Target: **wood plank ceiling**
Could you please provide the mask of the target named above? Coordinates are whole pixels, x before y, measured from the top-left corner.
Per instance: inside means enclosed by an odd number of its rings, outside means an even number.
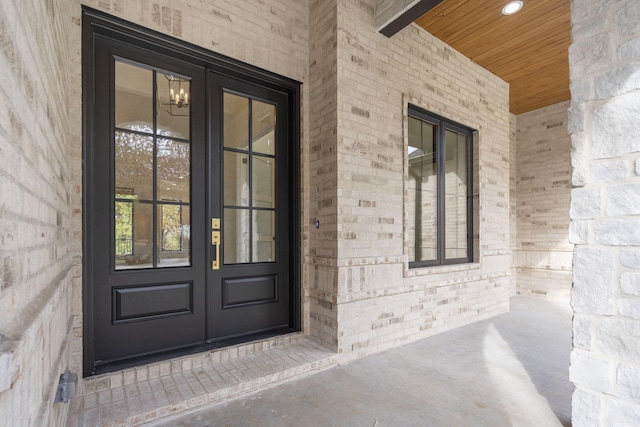
[[[506,16],[500,12],[508,0],[444,0],[413,22],[510,84],[510,111],[516,115],[570,99],[569,84],[568,49],[570,42],[570,0],[524,0],[524,8],[514,15]]]

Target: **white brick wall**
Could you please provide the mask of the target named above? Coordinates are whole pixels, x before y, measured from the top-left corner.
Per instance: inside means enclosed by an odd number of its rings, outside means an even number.
[[[409,26],[390,39],[378,34],[373,25],[375,0],[356,2],[338,1],[337,47],[337,235],[338,243],[336,284],[332,292],[325,292],[325,299],[339,315],[336,335],[338,351],[358,356],[374,352],[500,313],[508,309],[510,270],[509,223],[494,218],[509,218],[509,134],[508,85],[416,26]],[[480,237],[477,264],[409,270],[405,207],[406,154],[406,111],[408,102],[479,130],[477,181],[480,203],[476,227]]]
[[[517,236],[517,180],[518,176],[517,171],[517,142],[516,138],[517,126],[517,118],[515,114],[510,114],[510,139],[509,162],[509,174],[510,214],[510,246],[512,254],[511,261],[510,295],[513,296],[517,294],[517,281],[516,258],[518,245]]]
[[[304,145],[303,161],[306,179],[303,188],[303,245],[305,281],[305,304],[308,300],[310,323],[308,330],[316,340],[328,348],[337,349],[337,315],[334,298],[337,288],[337,277],[336,260],[338,243],[337,236],[337,200],[339,192],[337,169],[337,72],[336,37],[335,28],[337,17],[336,1],[332,0],[310,1],[309,20],[309,74],[310,135],[308,143]],[[319,221],[320,227],[315,227],[315,221]]]
[[[79,91],[79,86],[72,86],[70,78],[68,38],[70,24],[68,2],[64,0],[43,1],[9,0],[0,3],[0,73],[3,77],[0,93],[0,415],[2,425],[25,426],[63,425],[69,405],[53,403],[59,376],[69,365],[71,321],[71,290],[73,255],[79,246],[79,240],[72,235],[73,210],[70,203],[73,196],[70,128],[72,120],[68,107],[70,94]]]
[[[572,406],[574,427],[593,426],[640,426],[640,299],[638,289],[640,230],[638,218],[640,214],[640,186],[638,122],[640,115],[640,87],[637,77],[640,73],[640,2],[635,0],[603,1],[572,1],[572,43],[569,52],[572,101],[569,114],[569,128],[572,144],[572,183],[570,239],[575,245],[573,264],[574,283],[571,296],[574,313],[574,345],[570,375],[575,387]]]
[[[573,247],[568,240],[570,191],[570,155],[571,143],[567,130],[567,115],[568,101],[522,114],[517,116],[515,176],[516,182],[515,216],[516,237],[511,239],[515,244],[513,259],[516,270],[517,292],[523,295],[541,297],[555,300],[568,301],[572,282],[571,265]]]

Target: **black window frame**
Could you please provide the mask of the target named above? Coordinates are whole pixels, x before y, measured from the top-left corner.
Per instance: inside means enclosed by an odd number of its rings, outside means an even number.
[[[436,164],[437,188],[437,220],[436,259],[423,261],[417,260],[408,263],[410,269],[447,265],[472,263],[474,255],[474,205],[473,201],[474,181],[474,134],[476,130],[431,112],[412,104],[408,104],[407,113],[408,118],[412,118],[435,126]],[[467,257],[446,259],[446,245],[445,238],[446,234],[445,223],[445,178],[446,146],[445,133],[448,130],[467,136],[466,154],[467,178],[466,213],[467,235]],[[406,237],[409,241],[417,242],[415,231]],[[409,139],[407,135],[407,149],[409,145]],[[408,159],[406,168],[410,168]]]

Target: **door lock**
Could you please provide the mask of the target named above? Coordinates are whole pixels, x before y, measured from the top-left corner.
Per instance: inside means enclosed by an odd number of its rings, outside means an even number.
[[[220,266],[220,248],[221,242],[220,219],[218,218],[211,218],[211,225],[212,229],[211,234],[211,245],[215,247],[215,258],[212,262],[212,270],[219,270]]]

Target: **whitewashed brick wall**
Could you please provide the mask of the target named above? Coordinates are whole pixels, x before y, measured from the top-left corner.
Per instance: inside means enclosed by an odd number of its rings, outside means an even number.
[[[71,324],[71,297],[73,274],[73,254],[79,246],[79,239],[72,232],[74,187],[72,180],[72,141],[70,134],[72,119],[69,108],[70,94],[80,91],[80,86],[72,86],[70,77],[69,24],[69,5],[67,0],[5,0],[0,3],[0,74],[3,78],[0,87],[0,424],[8,426],[35,426],[64,425],[68,404],[53,404],[59,377],[69,365]]]
[[[309,332],[316,340],[328,348],[337,349],[337,313],[335,308],[336,300],[332,297],[337,292],[337,275],[336,262],[338,246],[337,232],[338,228],[337,205],[339,190],[338,182],[337,135],[337,75],[336,34],[337,10],[335,0],[310,1],[309,20],[309,36],[310,136],[307,154],[303,159],[308,168],[308,174],[303,191],[305,206],[302,223],[305,228],[304,239],[305,271],[308,278],[305,288],[305,300],[309,300],[310,322]],[[316,228],[315,221],[319,221],[320,227]]]
[[[509,183],[510,205],[510,246],[512,254],[511,263],[510,296],[517,296],[517,282],[516,257],[518,244],[517,239],[517,213],[516,209],[517,205],[517,143],[516,139],[517,125],[517,116],[510,113],[510,139],[509,162]]]
[[[572,100],[569,127],[572,143],[572,184],[570,241],[575,244],[573,263],[574,284],[571,297],[574,314],[574,347],[571,357],[570,379],[575,385],[572,406],[572,423],[574,427],[597,426],[640,426],[640,141],[638,130],[640,110],[640,3],[636,0],[596,1],[572,1],[572,44],[569,51]]]
[[[517,116],[515,177],[516,181],[516,200],[512,200],[516,210],[516,233],[513,259],[516,270],[517,292],[522,295],[541,297],[555,300],[568,301],[572,282],[571,265],[573,245],[568,242],[571,167],[570,158],[571,141],[567,129],[567,110],[570,102],[562,102],[557,104],[522,114]]]
[[[336,285],[324,293],[324,300],[337,314],[337,351],[358,356],[378,351],[500,313],[508,309],[510,273],[509,212],[509,134],[508,85],[413,24],[390,39],[378,33],[374,25],[375,0],[354,2],[338,0],[337,8],[337,229]],[[406,111],[408,102],[479,130],[477,181],[480,205],[477,215],[478,251],[475,264],[409,270],[406,228]]]

